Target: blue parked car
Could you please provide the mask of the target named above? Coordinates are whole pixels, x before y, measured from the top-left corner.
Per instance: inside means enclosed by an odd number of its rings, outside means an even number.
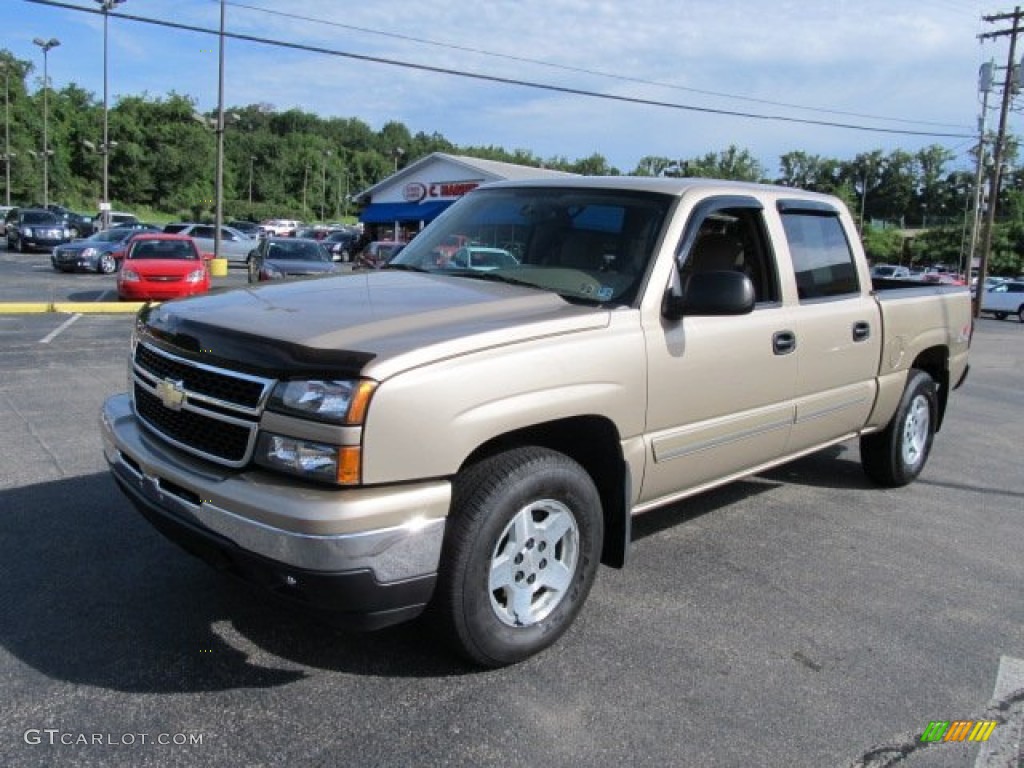
[[[133,236],[145,232],[161,231],[157,228],[143,225],[128,227],[117,227],[96,233],[87,238],[60,245],[54,248],[51,254],[51,263],[55,270],[65,272],[85,271],[111,274],[117,271],[119,264],[128,243]]]

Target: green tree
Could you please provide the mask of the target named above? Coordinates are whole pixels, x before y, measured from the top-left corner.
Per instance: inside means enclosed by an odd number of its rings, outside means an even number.
[[[839,177],[839,163],[835,160],[799,151],[785,153],[780,159],[781,176],[776,182],[780,184],[830,194],[834,194],[841,184]]]
[[[666,171],[673,169],[678,167],[678,162],[662,156],[653,156],[649,155],[641,158],[633,172],[633,175],[656,177],[665,175]]]
[[[37,152],[41,145],[41,118],[27,87],[27,80],[34,67],[31,62],[19,59],[6,49],[0,52],[0,72],[4,77],[4,84],[7,89],[10,108],[10,147],[11,157],[6,159],[10,164],[11,187],[10,196],[14,203],[41,196],[41,178],[37,163],[33,159],[29,151]]]
[[[959,177],[951,179],[946,172],[946,165],[955,158],[954,153],[944,147],[933,145],[917,152],[913,157],[916,165],[917,189],[916,203],[922,211],[922,217],[930,217],[944,221],[950,217],[958,200],[962,199],[962,195],[958,194],[957,184]]]
[[[765,179],[765,170],[759,161],[746,149],[741,149],[731,144],[726,150],[716,153],[712,152],[689,161],[685,165],[687,169],[685,175],[691,176],[748,181],[760,181]]]
[[[894,228],[879,228],[868,226],[864,230],[862,236],[863,246],[869,260],[873,263],[899,263],[903,257],[904,243],[904,236]]]
[[[569,164],[568,170],[583,175],[597,176],[614,175],[618,175],[618,171],[607,164],[606,157],[597,153],[595,153],[588,157],[580,159],[573,163]]]

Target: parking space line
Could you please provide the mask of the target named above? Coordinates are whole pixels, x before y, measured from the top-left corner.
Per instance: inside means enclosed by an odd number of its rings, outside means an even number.
[[[79,319],[83,315],[79,314],[74,314],[58,327],[38,342],[42,344],[47,344],[51,342],[53,338],[54,338]]]
[[[982,744],[975,763],[975,768],[1000,768],[1004,766],[1021,765],[1020,759],[1024,750],[1024,725],[1019,708],[1013,707],[1014,701],[1019,702],[1024,686],[1024,660],[1003,656],[1000,660],[995,687],[992,700],[999,714],[1004,714],[1004,720],[994,731],[991,738]],[[992,712],[988,712],[985,716],[991,718]]]

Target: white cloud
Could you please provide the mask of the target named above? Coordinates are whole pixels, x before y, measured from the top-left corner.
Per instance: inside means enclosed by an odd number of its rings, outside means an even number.
[[[977,112],[976,71],[982,59],[1005,57],[1005,40],[979,45],[977,33],[993,29],[978,19],[987,8],[981,0],[659,0],[509,0],[414,3],[386,0],[342,6],[334,0],[299,0],[271,6],[281,13],[252,10],[257,0],[227,5],[228,31],[367,56],[693,106],[844,122],[898,126],[839,113],[887,116],[973,128]],[[575,159],[599,152],[620,169],[630,170],[644,154],[691,157],[737,144],[773,164],[780,153],[798,148],[843,157],[876,148],[914,148],[936,142],[956,148],[966,140],[891,135],[711,115],[549,92],[229,39],[226,90],[228,104],[269,103],[280,109],[296,107],[325,116],[356,117],[376,128],[391,120],[403,121],[412,131],[437,132],[461,145],[494,145]],[[216,105],[216,38],[111,18],[111,93],[189,94],[207,111]],[[65,46],[50,61],[55,84],[72,80],[95,93],[101,92],[98,19],[22,2],[7,31],[24,42],[14,53],[34,61],[37,57],[28,42],[34,34],[66,35]],[[218,5],[207,0],[129,0],[121,12],[212,28],[218,25]],[[913,129],[958,132],[946,126],[903,125]],[[818,107],[815,112],[761,102]]]

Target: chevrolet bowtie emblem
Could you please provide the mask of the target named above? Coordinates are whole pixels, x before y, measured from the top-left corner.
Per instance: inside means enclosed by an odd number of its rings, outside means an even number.
[[[180,410],[185,401],[186,397],[183,381],[170,379],[162,379],[156,383],[156,394],[159,398],[165,407],[175,411]]]

